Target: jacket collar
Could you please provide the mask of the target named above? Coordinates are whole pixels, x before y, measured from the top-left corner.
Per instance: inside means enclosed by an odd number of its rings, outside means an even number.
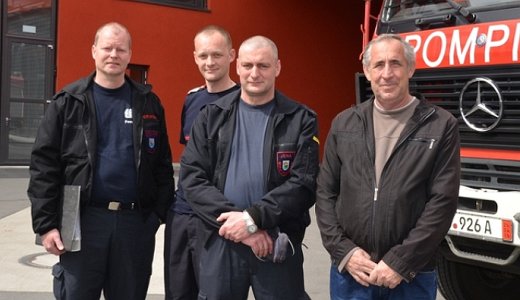
[[[431,114],[435,109],[434,105],[428,102],[421,94],[417,93],[412,93],[412,95],[416,97],[419,101],[419,102],[411,119],[413,122],[418,123],[425,118]],[[366,117],[367,116],[372,116],[372,112],[375,99],[373,95],[370,100],[364,102],[356,106],[356,108],[361,115]]]
[[[63,93],[69,94],[76,98],[83,100],[84,98],[84,94],[89,90],[92,85],[94,81],[95,72],[93,72],[88,76],[80,79],[64,87],[61,92],[60,92],[55,95],[55,99],[59,95]],[[132,89],[136,91],[141,94],[146,94],[150,93],[152,88],[150,84],[143,85],[136,82],[126,75],[125,76],[125,80],[131,85]]]
[[[293,100],[287,97],[282,93],[278,91],[275,91],[275,95],[274,100],[276,104],[275,109],[276,113],[283,114],[290,114],[295,112],[298,108],[300,104],[297,103]],[[238,102],[240,99],[241,91],[240,89],[231,93],[230,93],[213,103],[223,110],[231,110]]]

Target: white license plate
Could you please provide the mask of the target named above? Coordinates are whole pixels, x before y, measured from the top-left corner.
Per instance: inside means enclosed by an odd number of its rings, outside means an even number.
[[[454,217],[452,223],[449,233],[453,235],[458,235],[473,236],[482,239],[486,239],[512,242],[512,227],[508,229],[508,221],[503,221],[502,219],[466,213],[457,212]]]

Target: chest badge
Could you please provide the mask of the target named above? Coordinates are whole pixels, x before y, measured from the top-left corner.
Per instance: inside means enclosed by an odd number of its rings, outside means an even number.
[[[284,176],[288,176],[290,172],[295,156],[296,152],[294,151],[281,151],[276,153],[277,170],[280,175]]]

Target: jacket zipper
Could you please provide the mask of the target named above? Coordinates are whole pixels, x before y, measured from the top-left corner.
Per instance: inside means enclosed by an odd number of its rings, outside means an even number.
[[[375,222],[376,208],[376,204],[378,197],[378,187],[375,181],[375,176],[374,155],[375,157],[374,149],[371,148],[370,144],[367,139],[366,144],[368,150],[366,153],[368,161],[371,162],[371,172],[373,173],[373,177],[374,193],[372,205],[371,228],[370,242],[372,249],[376,250],[375,235]],[[363,120],[364,128],[364,132],[367,133],[368,131],[368,127],[366,123],[366,118],[360,118]],[[372,258],[375,253],[369,253]]]
[[[85,198],[87,202],[91,202],[92,186],[94,170],[94,160],[91,153],[89,149],[89,140],[87,134],[87,125],[84,120],[88,119],[92,125],[92,119],[90,115],[90,109],[88,106],[88,101],[85,97],[85,99],[80,99],[83,104],[83,114],[82,112],[83,120],[82,119],[83,127],[83,134],[87,151],[88,158],[91,168],[92,172],[90,172],[89,180],[87,184],[90,187],[85,186],[85,193],[87,194]]]
[[[141,160],[142,143],[143,135],[143,124],[142,115],[147,103],[148,98],[149,97],[145,96],[143,107],[141,114],[138,121],[139,127],[138,126],[139,139],[137,147],[138,151],[137,155],[136,166],[137,182],[139,187],[139,172]]]
[[[147,102],[148,98],[148,94],[144,96],[144,101],[140,114],[134,121],[137,121],[138,126],[137,131],[139,135],[139,138],[137,147],[138,153],[137,152],[136,167],[136,173],[137,195],[138,193],[137,200],[138,207],[141,211],[142,207],[139,185],[140,187],[140,174],[139,169],[140,171],[141,155],[142,150],[143,128],[143,121],[144,123],[142,116],[146,107]],[[133,115],[138,113],[134,112],[134,108],[132,108]]]
[[[279,125],[283,118],[277,113],[274,113],[272,119],[273,119],[272,126],[272,127],[268,126],[267,125],[265,137],[269,144],[270,142],[270,146],[269,148],[265,147],[265,149],[269,149],[268,158],[268,163],[267,174],[264,175],[265,180],[264,184],[265,192],[269,191],[269,188],[268,183],[270,182],[271,178],[271,172],[272,168],[273,158],[275,143],[273,143],[274,134],[278,125]],[[264,156],[265,158],[265,153]]]
[[[432,115],[436,111],[433,108],[430,112],[418,121],[416,126],[395,146],[394,150],[389,157],[381,173],[379,185],[383,178],[383,174],[386,169],[388,163],[394,155],[398,148],[400,148],[409,137],[418,129],[420,125]],[[375,239],[376,230],[375,228],[376,205],[378,198],[378,194],[379,190],[378,185],[374,182],[374,197],[373,199],[371,224],[372,228],[371,243],[374,251],[373,255],[377,254]],[[426,142],[430,142],[429,148],[431,149],[436,139],[422,139]],[[372,165],[372,170],[374,167]],[[372,252],[371,255],[372,257]]]

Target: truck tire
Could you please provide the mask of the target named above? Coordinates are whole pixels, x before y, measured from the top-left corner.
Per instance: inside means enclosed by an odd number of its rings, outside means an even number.
[[[448,300],[465,300],[496,299],[507,300],[520,299],[520,276],[514,274],[492,270],[485,268],[448,260],[444,256],[439,254],[437,258],[437,272],[439,287],[442,295]]]

